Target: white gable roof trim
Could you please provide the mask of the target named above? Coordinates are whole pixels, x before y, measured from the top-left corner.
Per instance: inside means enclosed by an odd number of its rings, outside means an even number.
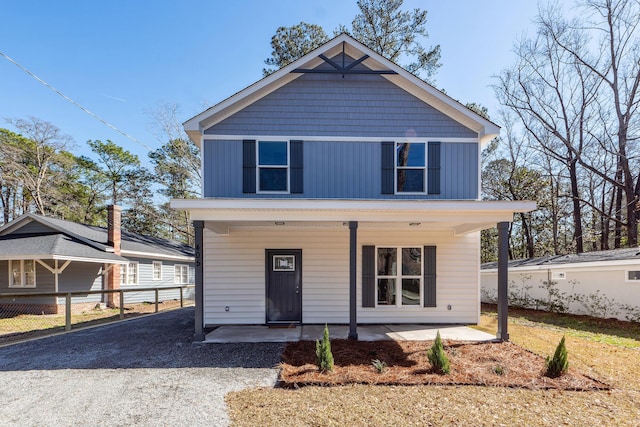
[[[302,75],[294,70],[302,68],[309,69],[317,67],[325,61],[318,56],[324,55],[330,58],[344,50],[350,57],[359,58],[365,55],[370,56],[364,61],[371,70],[390,70],[397,74],[381,74],[381,76],[448,116],[477,133],[483,146],[497,136],[500,130],[499,126],[479,115],[411,73],[347,35],[341,34],[313,51],[208,109],[183,123],[185,131],[196,145],[201,146],[203,132],[208,128],[220,122]]]

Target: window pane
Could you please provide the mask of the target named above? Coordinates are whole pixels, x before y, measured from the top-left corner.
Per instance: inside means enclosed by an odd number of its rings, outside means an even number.
[[[397,192],[424,192],[424,169],[397,169]]]
[[[161,280],[162,264],[161,262],[153,262],[153,279],[156,280]]]
[[[409,276],[419,276],[422,274],[421,261],[421,248],[402,248],[402,275]]]
[[[131,263],[129,264],[128,273],[128,277],[127,284],[137,284],[137,270],[138,264],[136,263]]]
[[[287,168],[260,168],[259,173],[259,179],[260,191],[287,191]]]
[[[183,284],[187,284],[188,282],[188,267],[186,266],[182,266],[182,279],[181,283]]]
[[[259,142],[259,165],[287,165],[287,142]]]
[[[402,279],[402,305],[420,305],[420,279]]]
[[[640,271],[629,271],[628,274],[628,280],[640,280]]]
[[[127,266],[123,264],[121,264],[120,267],[120,278],[121,284],[126,284],[127,282]]]
[[[12,275],[12,286],[20,286],[22,285],[21,280],[21,274],[20,261],[10,261],[11,265]]]
[[[396,248],[378,248],[378,257],[377,261],[378,275],[381,276],[395,276],[397,269],[396,263],[397,264]]]
[[[24,263],[25,277],[25,281],[24,286],[28,286],[32,287],[35,286],[35,261],[33,260],[25,260]]]
[[[395,295],[396,291],[396,283],[395,279],[378,279],[378,284],[377,295],[378,305],[396,305],[396,299]]]
[[[397,166],[402,166],[425,167],[425,143],[399,143],[396,145],[397,155]]]

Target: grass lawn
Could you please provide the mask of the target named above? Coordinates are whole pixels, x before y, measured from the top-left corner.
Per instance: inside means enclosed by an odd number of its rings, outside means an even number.
[[[561,337],[565,334],[571,370],[576,370],[612,386],[612,391],[577,391],[541,390],[501,387],[421,385],[407,386],[350,385],[335,387],[308,386],[298,389],[260,388],[231,393],[225,397],[235,426],[263,425],[294,426],[445,426],[532,426],[585,425],[640,426],[640,325],[625,322],[605,321],[579,316],[565,316],[521,310],[510,310],[509,331],[512,342],[542,356],[552,354]],[[494,334],[497,326],[495,309],[487,306],[477,328]]]

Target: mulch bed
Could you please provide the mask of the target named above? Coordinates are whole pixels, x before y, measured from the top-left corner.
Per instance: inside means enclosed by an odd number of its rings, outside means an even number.
[[[557,379],[544,376],[545,362],[543,358],[511,343],[465,343],[443,340],[445,350],[450,361],[451,373],[445,376],[433,372],[427,358],[427,350],[431,347],[432,341],[378,341],[372,342],[341,340],[331,340],[335,365],[333,372],[320,373],[315,364],[315,342],[305,341],[289,343],[283,352],[280,377],[280,386],[295,388],[307,385],[332,386],[352,384],[401,385],[472,385],[512,387],[531,389],[592,390],[607,390],[609,386],[579,373],[572,369]],[[381,374],[371,364],[376,359],[385,362],[387,366]],[[568,359],[571,363],[571,352]]]

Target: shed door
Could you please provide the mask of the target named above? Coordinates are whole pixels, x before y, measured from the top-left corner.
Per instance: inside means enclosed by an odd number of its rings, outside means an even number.
[[[301,280],[302,250],[298,249],[294,250],[266,250],[266,323],[293,322],[301,322],[302,316],[302,285]]]

